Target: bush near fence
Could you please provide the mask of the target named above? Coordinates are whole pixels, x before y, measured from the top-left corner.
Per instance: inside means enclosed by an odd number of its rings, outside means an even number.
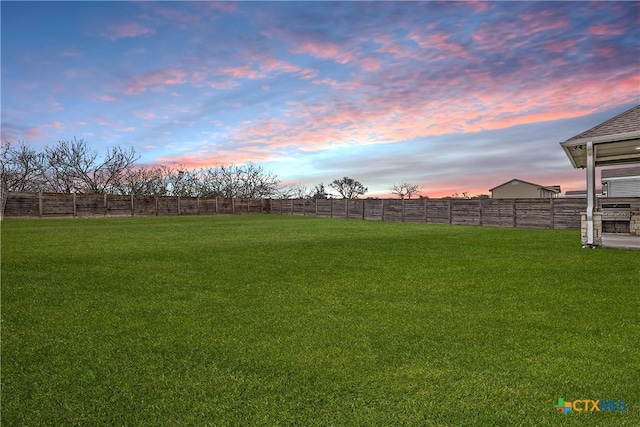
[[[395,199],[360,199],[356,200],[334,199],[250,199],[134,196],[116,195],[41,193],[8,193],[4,209],[4,217],[66,217],[202,215],[263,213],[316,216],[320,217],[385,221],[532,228],[580,229],[580,213],[586,210],[586,198],[524,199],[416,199],[403,200]],[[630,203],[632,210],[640,210],[640,198],[600,198],[597,203]]]

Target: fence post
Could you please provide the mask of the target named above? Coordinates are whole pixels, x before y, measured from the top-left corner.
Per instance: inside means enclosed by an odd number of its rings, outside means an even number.
[[[366,219],[365,212],[365,202],[367,201],[363,200],[362,203],[362,219],[364,220]]]
[[[554,199],[552,196],[550,199],[550,228],[553,229],[555,228],[554,220],[555,222],[554,213],[554,207],[555,209],[554,203]]]
[[[448,218],[449,224],[452,224],[452,203],[453,199],[448,199]]]
[[[401,218],[401,222],[405,222],[405,199],[402,199],[401,201],[402,211]]]
[[[332,220],[333,216],[333,200],[332,198],[328,200],[330,200],[330,217]]]
[[[104,195],[103,202],[104,216],[107,216],[108,210],[107,198],[107,194],[105,193]]]
[[[177,196],[176,200],[177,202],[177,216],[180,216],[180,207],[181,209],[180,202],[180,196]]]
[[[483,199],[478,199],[479,207],[479,225],[482,226],[483,224]]]
[[[158,216],[159,214],[159,197],[157,196],[155,196],[155,216]]]
[[[516,199],[512,199],[512,203],[513,221],[513,227],[516,228],[517,228],[517,218]]]
[[[318,217],[318,200],[316,197],[315,202],[315,216]]]
[[[38,194],[39,212],[39,217],[41,218],[43,215],[43,204],[42,195],[42,191],[39,191]]]
[[[77,217],[77,207],[76,194],[74,191],[73,196],[73,216],[74,218]]]
[[[348,219],[349,209],[348,205],[349,199],[345,199],[347,198],[343,199],[345,200],[345,219]]]
[[[424,199],[424,222],[427,223],[428,221],[428,213],[427,208],[428,210],[427,200],[429,199],[425,198]]]
[[[134,193],[132,192],[130,196],[131,204],[130,202],[131,212],[131,216],[134,216]]]
[[[384,222],[385,218],[385,199],[382,199],[381,216],[381,221]]]

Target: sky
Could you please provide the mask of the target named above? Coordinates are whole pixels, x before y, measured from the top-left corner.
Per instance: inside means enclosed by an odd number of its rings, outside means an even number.
[[[561,185],[563,191],[585,189],[585,171],[573,169],[560,143],[640,103],[640,2],[302,2],[182,2],[160,1],[126,2],[1,2],[1,140],[22,141],[39,149],[79,138],[101,153],[114,146],[136,149],[139,165],[158,164],[189,169],[252,162],[277,176],[285,184],[311,187],[347,176],[359,181],[370,190],[365,196],[389,197],[391,185],[406,182],[419,185],[425,197],[490,194],[490,189],[515,178],[542,185]]]

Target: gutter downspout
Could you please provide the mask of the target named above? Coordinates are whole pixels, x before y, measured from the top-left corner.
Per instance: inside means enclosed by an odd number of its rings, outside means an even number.
[[[587,241],[586,243],[588,247],[594,247],[594,226],[593,215],[595,204],[595,149],[593,141],[587,141],[587,169],[586,173],[587,185],[587,208],[586,212],[587,226]]]

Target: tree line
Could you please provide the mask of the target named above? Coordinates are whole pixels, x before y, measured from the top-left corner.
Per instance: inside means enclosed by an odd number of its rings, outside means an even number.
[[[108,148],[102,155],[94,150],[82,139],[74,139],[70,141],[61,141],[40,151],[23,142],[15,144],[10,141],[2,142],[0,157],[0,174],[3,193],[12,192],[48,192],[65,193],[200,197],[247,198],[310,198],[314,199],[336,197],[354,199],[367,193],[368,189],[361,183],[353,178],[345,177],[332,181],[327,187],[321,183],[312,188],[301,185],[283,186],[276,175],[253,163],[238,165],[221,165],[207,168],[193,169],[163,165],[136,165],[140,157],[133,148],[125,149],[118,147]],[[404,182],[390,187],[390,191],[402,198],[409,198],[420,193],[418,186]]]

